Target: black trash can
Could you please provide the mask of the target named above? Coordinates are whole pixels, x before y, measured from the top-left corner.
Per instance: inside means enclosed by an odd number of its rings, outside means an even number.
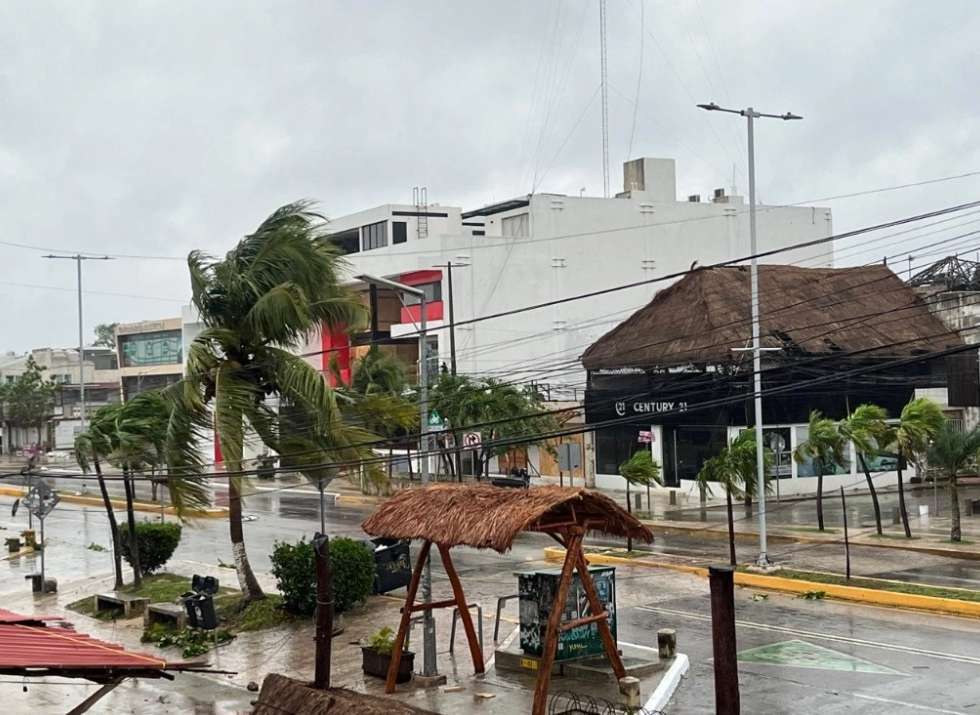
[[[185,609],[187,616],[187,626],[193,628],[199,628],[198,616],[198,612],[193,603],[197,595],[193,592],[187,592],[180,597]]]
[[[374,587],[374,593],[379,594],[385,593],[408,585],[412,575],[412,568],[408,541],[380,538],[370,540],[374,553],[376,568]]]
[[[196,594],[185,602],[191,626],[207,630],[215,630],[218,626],[218,619],[214,605],[213,596],[206,594]]]

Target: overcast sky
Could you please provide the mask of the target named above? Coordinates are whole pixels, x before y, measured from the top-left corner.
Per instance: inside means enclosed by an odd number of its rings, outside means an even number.
[[[430,201],[470,208],[533,190],[602,195],[597,0],[462,2],[87,2],[6,2],[0,10],[0,270],[1,350],[72,344],[77,340],[73,263],[41,259],[48,250],[182,257],[194,247],[221,253],[277,206],[302,196],[317,199],[326,214],[336,216],[381,203],[410,202],[412,185],[428,185]],[[744,119],[696,110],[694,103],[708,101],[803,114],[804,122],[762,122],[756,134],[760,200],[784,204],[980,170],[980,97],[976,86],[980,57],[980,13],[975,0],[924,2],[646,0],[626,0],[608,0],[610,154],[613,189],[621,183],[621,163],[629,154],[677,158],[679,197],[733,183],[746,192]],[[177,316],[187,294],[186,268],[181,260],[124,259],[85,265],[87,333],[97,323]],[[980,177],[830,202],[837,232],[979,198]],[[911,249],[955,232],[844,251],[844,264]],[[980,237],[955,244],[959,250],[980,249]]]

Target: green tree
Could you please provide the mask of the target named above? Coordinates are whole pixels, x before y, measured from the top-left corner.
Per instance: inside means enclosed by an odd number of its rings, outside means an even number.
[[[117,583],[122,581],[120,559],[124,550],[101,468],[103,459],[121,470],[126,503],[128,543],[137,545],[129,559],[134,571],[134,584],[140,586],[144,571],[139,562],[140,551],[134,507],[136,479],[148,470],[167,466],[166,484],[172,505],[182,520],[190,510],[209,504],[203,477],[198,473],[189,472],[181,462],[170,458],[166,449],[166,441],[169,433],[175,438],[181,437],[180,426],[170,424],[171,405],[158,390],[138,394],[126,403],[102,406],[93,416],[88,429],[77,437],[75,443],[76,458],[85,473],[91,464],[97,475],[112,534]]]
[[[545,410],[542,395],[531,386],[520,387],[501,382],[493,378],[480,378],[442,373],[430,392],[430,407],[449,422],[453,432],[463,433],[472,425],[481,432],[481,446],[477,454],[477,473],[481,474],[492,456],[504,454],[518,445],[544,445],[548,450],[546,435],[558,429],[560,425],[556,417]],[[449,459],[450,446],[444,442],[442,456],[448,472],[454,474],[453,460]]]
[[[411,399],[406,376],[407,372],[405,364],[395,356],[384,352],[375,343],[355,365],[350,389],[343,391],[351,393],[348,402],[352,411],[358,412],[370,431],[388,439],[388,478],[390,478],[394,444],[395,440],[418,428],[418,407]]]
[[[658,462],[653,459],[649,450],[638,450],[630,458],[619,466],[619,472],[626,482],[626,497],[627,511],[632,514],[632,508],[630,496],[630,485],[634,484],[648,487],[654,484],[662,485],[661,468]],[[632,552],[632,539],[628,537],[627,542],[627,549]]]
[[[823,417],[819,411],[813,410],[810,414],[808,429],[808,437],[806,441],[798,445],[794,453],[794,458],[800,464],[812,458],[816,466],[818,476],[816,501],[817,507],[818,529],[824,531],[824,523],[822,497],[823,478],[828,467],[843,463],[845,442],[834,421],[828,418]]]
[[[241,470],[246,429],[252,429],[266,446],[288,460],[313,483],[320,484],[337,472],[330,463],[349,463],[373,458],[368,444],[378,437],[350,418],[337,391],[327,386],[322,374],[291,350],[319,329],[357,328],[365,322],[366,310],[356,296],[342,285],[345,263],[332,243],[326,240],[326,223],[305,201],[280,207],[220,260],[195,251],[188,257],[193,303],[205,328],[189,346],[185,377],[165,391],[173,406],[171,425],[180,424],[191,439],[168,439],[168,450],[179,453],[186,464],[201,460],[197,439],[214,427],[229,476],[229,528],[236,571],[246,603],[264,596],[248,560],[243,534]],[[293,429],[265,402],[270,395],[289,407]]]
[[[0,389],[0,399],[3,403],[3,415],[8,424],[16,425],[23,428],[35,428],[38,444],[43,443],[41,430],[51,416],[58,387],[55,383],[44,379],[43,372],[45,368],[38,366],[32,355],[27,357],[24,372],[17,376],[13,382],[4,384]],[[9,441],[10,430],[7,431]]]
[[[757,498],[758,486],[758,468],[756,456],[756,447],[755,428],[741,430],[729,446],[727,459],[730,466],[737,474],[741,492],[745,502],[746,510],[751,513],[753,499]],[[772,478],[770,474],[774,459],[772,451],[764,446],[763,453],[764,484],[767,494],[771,489],[771,482]]]
[[[867,459],[880,453],[883,447],[887,446],[889,438],[889,427],[886,422],[887,412],[884,408],[871,404],[860,404],[849,416],[838,423],[838,431],[845,440],[850,440],[854,445],[859,464],[865,475],[872,502],[877,533],[882,536],[883,531],[878,497],[868,464]]]
[[[118,325],[117,321],[112,323],[103,323],[95,325],[95,331],[96,339],[93,344],[94,346],[115,349],[116,345],[115,335],[115,331]]]
[[[741,495],[742,474],[735,467],[731,458],[730,446],[726,446],[721,453],[706,460],[697,474],[696,481],[702,493],[710,494],[714,485],[721,486],[725,493],[726,501],[729,539],[730,564],[734,566],[736,562],[733,509],[733,500]]]
[[[950,541],[955,542],[961,541],[961,524],[958,494],[958,475],[975,459],[980,451],[980,427],[976,427],[968,432],[962,431],[945,419],[940,428],[935,434],[931,445],[928,450],[929,465],[938,467],[944,471],[947,478],[950,498],[950,512],[951,522]]]
[[[911,532],[904,493],[903,468],[907,463],[919,463],[921,456],[927,452],[930,442],[946,422],[941,409],[936,403],[926,398],[915,398],[904,406],[897,425],[889,425],[883,440],[883,445],[890,445],[897,457],[897,475],[900,512],[906,537],[911,539]]]

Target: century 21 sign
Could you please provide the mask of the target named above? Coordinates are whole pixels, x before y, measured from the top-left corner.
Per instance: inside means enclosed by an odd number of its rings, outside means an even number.
[[[618,416],[623,417],[628,414],[657,414],[675,412],[685,412],[689,404],[685,401],[637,401],[633,402],[621,401],[617,401],[614,406],[615,411]]]

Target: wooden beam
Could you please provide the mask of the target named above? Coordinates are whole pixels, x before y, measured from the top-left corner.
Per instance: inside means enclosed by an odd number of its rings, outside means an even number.
[[[547,698],[550,681],[551,671],[555,658],[561,618],[580,548],[582,536],[574,533],[568,540],[568,546],[558,586],[549,616],[545,637],[542,648],[542,657],[539,665],[531,715],[544,715],[546,711]]]
[[[431,541],[424,541],[418,555],[415,567],[408,587],[405,604],[402,610],[401,619],[394,643],[385,686],[385,692],[390,695],[395,690],[397,675],[399,669],[402,651],[410,622],[412,609],[424,566],[428,557],[431,545]]]
[[[482,650],[478,641],[472,618],[467,605],[461,583],[450,556],[450,550],[448,546],[439,544],[438,548],[445,570],[448,575],[464,630],[466,634],[473,662],[475,673],[480,674],[485,672]]]
[[[100,688],[93,693],[77,706],[68,712],[67,715],[80,715],[89,711],[92,706],[122,683],[123,678],[117,678],[106,683]]]
[[[572,620],[561,624],[560,629],[563,632],[585,625],[601,620],[608,619],[608,612],[603,611],[598,614]]]
[[[588,565],[581,549],[581,539],[579,539],[575,557],[581,583],[588,599],[592,613],[597,614],[604,611],[588,569]],[[607,619],[601,619],[597,621],[599,633],[605,650],[617,680],[625,677],[626,672],[619,654],[616,642],[613,636]]]

